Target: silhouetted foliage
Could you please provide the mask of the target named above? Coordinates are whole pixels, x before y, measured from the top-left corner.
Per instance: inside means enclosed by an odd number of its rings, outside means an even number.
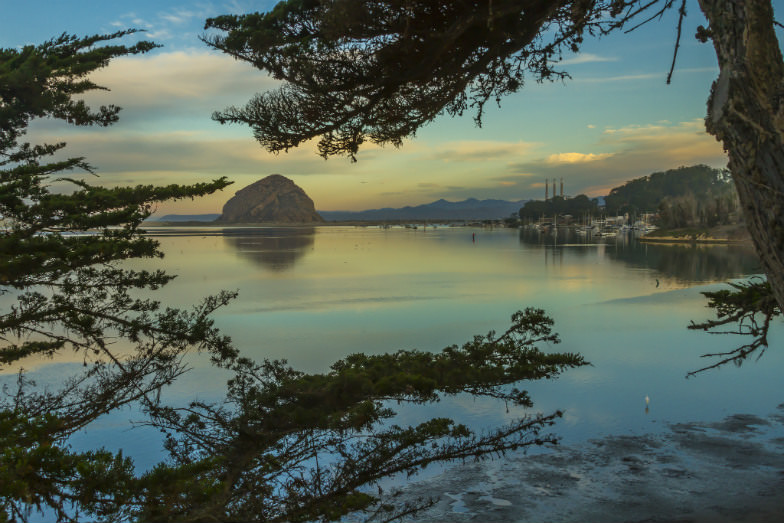
[[[597,199],[590,199],[585,195],[581,194],[571,198],[565,198],[557,196],[544,201],[540,200],[530,200],[519,210],[519,216],[524,219],[538,219],[542,217],[546,217],[550,218],[554,216],[566,215],[570,215],[576,218],[586,216],[598,216],[600,212]]]
[[[712,334],[732,334],[751,337],[752,341],[730,351],[706,354],[702,357],[719,359],[715,363],[689,373],[689,376],[730,363],[740,366],[750,355],[762,356],[768,346],[768,334],[772,319],[783,314],[768,282],[760,277],[748,281],[728,284],[735,290],[723,290],[703,293],[708,299],[708,306],[716,311],[717,319],[696,323],[692,322],[689,328],[703,330]],[[731,330],[722,330],[726,326]]]
[[[554,435],[539,433],[562,414],[526,416],[480,434],[447,418],[435,418],[409,428],[392,424],[393,403],[430,403],[445,395],[464,393],[531,408],[530,396],[513,385],[522,380],[554,377],[567,368],[585,364],[578,354],[542,354],[536,344],[559,342],[550,318],[534,308],[513,315],[511,328],[498,338],[492,333],[435,354],[413,351],[369,357],[358,353],[336,363],[328,374],[303,374],[279,362],[256,363],[244,358],[214,326],[210,314],[235,296],[227,291],[206,299],[190,311],[163,307],[148,295],[174,278],[164,272],[127,269],[123,260],[162,256],[157,243],[138,228],[157,201],[203,195],[227,186],[226,179],[188,186],[106,188],[89,184],[84,179],[59,177],[63,171],[78,168],[93,173],[83,158],[46,161],[66,144],[32,144],[21,141],[32,119],[49,117],[80,125],[108,125],[117,120],[118,107],[110,106],[94,111],[71,97],[99,87],[85,77],[115,57],[148,51],[155,45],[109,46],[104,43],[135,31],[83,38],[65,35],[41,45],[0,51],[0,216],[0,286],[4,308],[0,317],[0,367],[19,369],[16,389],[6,387],[0,403],[0,521],[28,521],[34,510],[59,521],[101,520],[182,521],[332,521],[357,510],[388,516],[409,514],[428,503],[395,508],[367,490],[378,480],[396,474],[411,474],[435,462],[480,458],[531,445],[555,443]],[[69,436],[110,412],[131,403],[143,409],[152,425],[166,431],[171,460],[137,476],[128,457],[101,449],[74,453],[67,444]],[[214,364],[234,372],[224,404],[193,403],[182,409],[162,404],[159,391],[187,370],[184,354],[193,349],[208,351]],[[74,353],[84,369],[49,387],[37,388],[20,365],[38,358],[57,358]]]
[[[568,75],[557,68],[563,52],[578,52],[585,36],[603,34],[624,26],[630,20],[645,13],[656,3],[637,0],[550,1],[536,0],[513,0],[437,2],[426,0],[375,0],[282,1],[267,13],[222,16],[208,19],[205,28],[218,29],[226,34],[203,37],[207,44],[267,72],[285,83],[281,88],[257,95],[243,108],[231,107],[212,116],[221,123],[244,123],[250,125],[257,140],[270,151],[285,151],[318,136],[321,156],[347,155],[353,159],[363,142],[397,145],[443,112],[455,117],[471,109],[480,125],[485,104],[521,89],[527,76],[537,81],[563,79]],[[672,6],[674,0],[663,0],[662,12]]]
[[[658,226],[670,229],[675,228],[701,227],[708,228],[723,225],[738,224],[741,218],[737,193],[731,183],[723,186],[709,188],[700,194],[689,193],[685,195],[674,197],[667,197],[660,203],[657,221]]]
[[[128,459],[100,450],[77,454],[68,450],[66,438],[104,414],[132,402],[156,403],[156,393],[186,370],[181,356],[192,347],[210,351],[217,361],[234,355],[234,349],[214,328],[208,315],[232,297],[231,292],[208,298],[191,311],[164,309],[154,300],[137,297],[136,291],[155,290],[173,278],[162,271],[134,271],[118,265],[126,259],[162,256],[155,241],[142,236],[138,227],[158,201],[206,195],[229,184],[225,179],[188,186],[99,187],[83,179],[62,177],[64,172],[76,169],[94,173],[83,158],[51,159],[66,143],[32,144],[23,140],[32,119],[57,118],[75,125],[108,126],[116,121],[120,107],[103,105],[96,112],[74,97],[99,87],[86,77],[116,57],[147,52],[156,46],[148,41],[129,46],[105,44],[135,31],[79,38],[65,34],[42,45],[0,50],[0,290],[4,309],[0,315],[0,369],[20,369],[16,392],[6,389],[0,405],[0,520],[25,520],[28,508],[50,507],[58,520],[67,520],[72,507],[97,517],[121,512],[131,469]],[[26,376],[20,365],[31,360],[56,357],[66,353],[75,354],[85,368],[82,373],[64,377],[58,388],[38,389]]]
[[[422,404],[438,401],[441,396],[464,393],[495,398],[514,405],[532,407],[529,394],[512,386],[520,380],[554,377],[564,369],[585,364],[580,356],[572,354],[545,354],[535,347],[540,343],[558,343],[558,337],[550,330],[553,323],[541,310],[529,309],[513,314],[511,327],[501,335],[478,336],[461,347],[451,346],[438,353],[406,351],[374,356],[355,354],[333,364],[328,374],[303,374],[277,361],[258,363],[243,359],[237,360],[226,401],[218,406],[196,402],[183,409],[156,409],[152,423],[171,431],[167,445],[175,463],[157,467],[144,478],[145,490],[140,516],[144,520],[297,521],[334,521],[355,511],[410,512],[416,507],[389,506],[386,499],[367,488],[383,478],[396,474],[411,475],[434,462],[461,459],[474,459],[527,446],[556,442],[552,435],[539,434],[562,413],[525,417],[480,435],[448,418],[435,418],[407,428],[392,424],[394,402]]]
[[[613,188],[605,198],[605,206],[608,214],[615,214],[651,212],[657,211],[667,199],[672,199],[683,197],[702,198],[714,193],[721,194],[732,191],[732,183],[728,173],[718,169],[714,169],[704,165],[688,166],[653,174],[632,180],[618,187]]]

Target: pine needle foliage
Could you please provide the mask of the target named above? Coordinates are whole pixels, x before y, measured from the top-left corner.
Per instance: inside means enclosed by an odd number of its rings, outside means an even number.
[[[752,355],[756,355],[759,360],[769,345],[768,336],[772,320],[783,313],[776,299],[769,283],[766,279],[757,277],[744,282],[729,282],[730,289],[702,293],[708,300],[708,307],[715,310],[716,319],[690,324],[688,329],[701,330],[714,334],[729,334],[743,336],[752,340],[729,351],[705,354],[701,357],[715,359],[714,363],[694,371],[689,372],[687,376],[693,376],[702,372],[729,364],[740,366]]]
[[[32,120],[53,119],[80,126],[108,126],[117,121],[120,108],[112,105],[92,109],[78,96],[101,87],[92,82],[88,75],[118,57],[148,52],[157,46],[145,40],[129,47],[111,43],[136,30],[80,38],[66,34],[37,46],[0,50],[0,301],[0,370],[20,373],[15,390],[5,389],[0,404],[0,520],[25,520],[31,508],[53,510],[58,520],[77,519],[80,509],[98,517],[122,512],[123,492],[132,469],[127,459],[101,450],[80,454],[70,453],[65,442],[69,435],[89,425],[100,416],[132,402],[155,403],[158,391],[186,370],[182,355],[194,348],[211,352],[217,361],[234,356],[229,340],[218,333],[208,315],[232,298],[231,292],[210,297],[190,311],[162,308],[158,301],[139,297],[166,284],[174,277],[162,271],[130,270],[121,264],[125,259],[162,257],[156,242],[143,236],[140,225],[159,201],[201,196],[227,186],[227,179],[191,185],[108,187],[94,185],[70,172],[96,174],[83,157],[61,158],[65,142],[32,144],[24,139]],[[26,363],[67,353],[77,354],[84,371],[64,378],[60,389],[37,388],[22,369]]]
[[[409,505],[396,503],[394,493],[385,493],[377,485],[380,480],[396,475],[412,475],[433,463],[479,459],[534,445],[554,444],[558,438],[544,431],[563,413],[525,415],[481,433],[445,417],[431,418],[411,427],[394,424],[395,404],[431,404],[443,397],[461,394],[491,398],[519,407],[533,407],[530,396],[515,386],[522,380],[554,378],[564,370],[586,364],[579,354],[543,353],[536,345],[560,341],[551,329],[554,322],[539,309],[528,309],[513,314],[511,327],[499,337],[493,332],[435,353],[412,350],[372,356],[357,353],[334,363],[327,374],[308,374],[294,370],[281,361],[254,362],[238,358],[226,400],[220,404],[193,403],[182,409],[163,408],[153,411],[152,423],[168,432],[168,446],[175,464],[160,466],[146,475],[140,518],[146,521],[335,521],[348,514],[355,521],[361,512],[382,519],[399,517],[427,506],[429,499]]]
[[[472,111],[477,125],[481,125],[485,104],[521,90],[527,78],[537,82],[567,79],[568,75],[558,63],[566,52],[578,52],[586,36],[602,35],[626,26],[633,19],[659,16],[674,5],[676,0],[481,0],[438,2],[430,0],[282,0],[270,12],[220,16],[208,19],[205,28],[219,31],[202,37],[206,44],[267,72],[283,82],[280,88],[256,95],[243,107],[231,107],[212,115],[217,122],[248,124],[261,145],[272,152],[286,151],[316,137],[321,156],[345,155],[354,160],[361,144],[368,142],[398,146],[442,113],[454,116]]]
[[[406,504],[383,492],[378,482],[395,475],[411,475],[434,463],[489,457],[533,445],[555,444],[557,438],[545,431],[562,413],[513,415],[507,424],[479,431],[445,417],[430,418],[409,427],[395,424],[396,404],[429,404],[457,394],[487,398],[528,410],[533,406],[530,396],[516,385],[523,380],[554,378],[566,369],[586,364],[578,354],[544,354],[538,345],[559,343],[550,318],[536,308],[515,313],[511,327],[499,336],[492,332],[438,353],[403,351],[374,357],[357,353],[335,363],[326,374],[305,374],[275,360],[258,363],[243,357],[214,326],[209,316],[235,296],[227,291],[208,298],[190,310],[167,308],[148,296],[174,277],[162,271],[132,270],[124,261],[162,256],[155,241],[143,235],[140,226],[158,201],[204,195],[228,185],[225,179],[187,186],[102,187],[65,171],[93,171],[84,158],[57,159],[65,144],[33,144],[23,141],[30,122],[38,118],[55,118],[77,125],[109,125],[117,120],[118,106],[92,110],[74,96],[99,88],[87,76],[116,57],[150,51],[155,44],[108,45],[134,30],[84,38],[64,35],[42,45],[0,50],[0,216],[0,370],[18,369],[16,387],[6,387],[0,400],[0,521],[27,521],[35,511],[60,521],[334,521],[344,517],[402,518],[428,505],[428,500]],[[128,457],[102,449],[74,452],[67,439],[105,414],[133,403],[149,415],[148,424],[165,432],[170,459],[139,475]],[[209,352],[215,365],[233,372],[225,400],[217,404],[194,402],[179,408],[163,404],[159,391],[187,370],[186,353],[195,349]],[[62,378],[59,388],[38,388],[21,367],[24,363],[67,355],[82,363],[82,371]]]

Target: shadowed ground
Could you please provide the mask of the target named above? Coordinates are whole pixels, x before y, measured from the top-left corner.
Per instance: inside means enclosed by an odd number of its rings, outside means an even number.
[[[436,505],[418,517],[418,521],[656,522],[784,522],[784,403],[777,412],[765,418],[749,415],[733,415],[718,423],[673,424],[663,434],[632,436],[611,436],[578,446],[562,446],[547,454],[517,457],[456,467],[430,480],[409,485],[403,497],[428,496],[437,500]]]

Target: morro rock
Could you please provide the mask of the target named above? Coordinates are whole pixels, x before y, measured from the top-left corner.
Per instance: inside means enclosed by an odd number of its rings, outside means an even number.
[[[301,188],[288,178],[278,174],[272,174],[236,192],[234,196],[224,205],[222,215],[215,221],[229,223],[320,223],[325,221],[315,210],[314,203]]]

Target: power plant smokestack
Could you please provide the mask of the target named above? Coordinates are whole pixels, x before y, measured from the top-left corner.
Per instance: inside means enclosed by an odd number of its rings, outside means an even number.
[[[561,178],[560,181],[560,195],[563,199],[564,195],[564,187],[563,178]]]
[[[550,180],[546,179],[545,184],[545,200],[546,202],[549,198],[549,181]]]

